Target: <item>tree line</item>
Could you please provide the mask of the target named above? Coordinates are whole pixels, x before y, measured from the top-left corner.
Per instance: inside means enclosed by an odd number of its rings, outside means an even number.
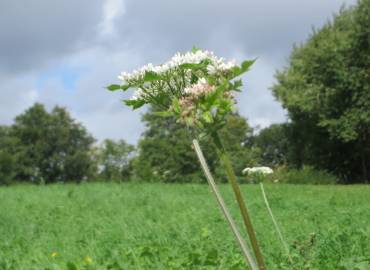
[[[191,148],[191,136],[189,131],[172,119],[157,116],[154,109],[150,109],[142,118],[147,128],[136,147],[127,143],[123,140],[116,141],[107,139],[99,144],[88,132],[84,126],[73,119],[66,109],[56,106],[48,113],[44,105],[37,103],[15,118],[14,125],[0,127],[0,183],[7,184],[15,182],[49,183],[64,182],[99,181],[126,181],[131,180],[173,182],[189,182],[202,181],[201,172],[194,152]],[[239,171],[241,172],[245,163],[254,163],[257,158],[257,152],[251,146],[250,151],[245,151],[252,130],[241,116],[234,114],[228,120],[228,128],[233,132],[229,133],[223,132],[225,138],[236,162]],[[210,159],[210,166],[217,171],[217,165],[218,161],[214,159],[215,153],[213,147],[206,142],[205,149]]]
[[[229,116],[225,129],[229,132],[220,131],[231,157],[239,177],[244,168],[259,165],[300,170],[306,166],[335,175],[339,183],[369,182],[370,176],[370,0],[361,0],[354,7],[344,8],[320,29],[315,29],[305,43],[294,46],[287,67],[276,72],[276,82],[271,89],[276,98],[288,112],[289,119],[287,123],[272,125],[257,132],[249,126],[248,121],[237,113]],[[123,140],[115,141],[108,139],[99,143],[88,132],[85,127],[72,118],[66,109],[57,106],[48,112],[42,104],[36,104],[16,117],[12,126],[0,126],[0,183],[5,184],[16,182],[49,183],[62,182],[101,181],[113,181],[196,182],[204,181],[196,157],[191,147],[192,132],[170,118],[164,118],[155,114],[155,108],[151,108],[141,117],[146,127],[136,147],[128,144]],[[220,180],[224,179],[212,144],[204,137],[202,144],[211,169]]]

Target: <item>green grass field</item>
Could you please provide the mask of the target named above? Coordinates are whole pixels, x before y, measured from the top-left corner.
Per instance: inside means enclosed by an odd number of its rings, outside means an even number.
[[[0,269],[28,270],[33,269],[200,269],[246,269],[243,258],[240,254],[238,247],[217,206],[214,198],[206,185],[120,184],[98,184],[0,187]],[[266,185],[265,189],[272,208],[290,247],[294,262],[289,264],[263,203],[259,186],[245,184],[242,188],[248,204],[262,249],[269,269],[370,269],[370,186],[316,186]],[[221,186],[232,211],[241,225],[238,210],[228,186]]]

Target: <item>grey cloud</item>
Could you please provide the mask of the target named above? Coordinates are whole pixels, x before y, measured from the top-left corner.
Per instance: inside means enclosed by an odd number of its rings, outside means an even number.
[[[101,19],[102,13],[102,2],[98,0],[90,0],[68,1],[60,0],[54,1],[32,0],[23,1],[17,0],[10,1],[0,1],[0,33],[1,37],[0,48],[0,71],[5,72],[9,75],[23,71],[34,70],[40,68],[45,62],[53,62],[57,58],[72,53],[77,49],[82,49],[89,45],[88,43],[94,38],[97,24]]]
[[[89,73],[83,75],[77,83],[76,90],[67,95],[62,83],[53,79],[48,80],[39,91],[40,95],[38,99],[41,102],[47,104],[49,108],[57,104],[66,107],[76,119],[84,124],[95,137],[101,140],[107,138],[111,138],[118,139],[123,138],[131,143],[135,143],[144,129],[140,121],[140,111],[133,111],[122,103],[121,99],[130,97],[131,92],[124,93],[120,92],[110,92],[105,89],[106,86],[114,82],[118,81],[117,76],[121,70],[131,68],[139,63],[143,61],[138,54],[127,52],[108,52],[104,49],[96,48],[70,56],[64,61],[73,66],[83,63],[90,66]]]
[[[19,114],[27,107],[32,105],[38,98],[38,93],[35,88],[24,89],[24,84],[25,85],[30,85],[30,82],[32,82],[32,78],[29,76],[19,78],[15,79],[1,80],[0,91],[1,96],[0,99],[0,125],[5,124],[11,124],[14,117]],[[23,89],[22,91],[16,91],[16,89]]]
[[[302,41],[307,37],[312,25],[320,25],[332,15],[342,5],[343,1],[328,1],[324,2],[319,0],[307,1],[296,1],[292,0],[272,1],[268,0],[252,1],[233,0],[225,1],[218,0],[160,1],[132,0],[126,2],[126,15],[116,24],[121,31],[123,37],[130,36],[131,44],[150,51],[156,51],[158,47],[171,50],[186,50],[193,45],[201,46],[225,53],[239,47],[249,54],[285,54],[290,50],[292,43]],[[354,3],[352,0],[346,3]]]

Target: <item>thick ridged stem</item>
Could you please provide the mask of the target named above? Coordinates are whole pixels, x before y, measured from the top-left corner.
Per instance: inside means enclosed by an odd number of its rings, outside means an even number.
[[[215,196],[219,206],[233,233],[236,239],[239,244],[243,254],[248,264],[252,270],[258,270],[255,262],[253,257],[239,231],[238,230],[236,225],[225,203],[221,194],[218,189],[213,177],[209,169],[201,149],[198,141],[194,139],[193,144],[194,148],[199,160],[209,185],[212,191]]]
[[[226,171],[228,179],[231,185],[235,195],[243,220],[245,226],[256,258],[258,266],[260,270],[265,270],[266,268],[263,256],[260,249],[253,226],[251,220],[249,216],[248,211],[239,187],[235,173],[228,155],[222,143],[218,133],[215,132],[212,134],[212,138],[217,148],[219,157]]]

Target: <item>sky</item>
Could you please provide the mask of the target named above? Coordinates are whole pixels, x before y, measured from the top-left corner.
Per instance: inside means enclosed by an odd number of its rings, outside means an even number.
[[[308,38],[313,27],[318,28],[331,18],[344,5],[348,6],[354,4],[355,0],[281,0],[277,1],[267,0],[189,0],[185,1],[167,0],[76,0],[0,0],[0,125],[10,125],[14,118],[36,102],[44,103],[49,110],[56,105],[66,107],[73,117],[84,125],[95,138],[102,140],[106,138],[122,139],[135,144],[145,128],[140,119],[146,108],[134,112],[120,101],[131,96],[131,92],[108,92],[104,86],[119,82],[117,76],[123,71],[130,71],[147,63],[160,64],[177,52],[190,50],[194,46],[214,51],[216,55],[239,61],[258,58],[251,70],[243,78],[244,83],[243,92],[238,95],[238,109],[241,115],[245,116],[251,126],[262,128],[274,123],[287,121],[286,113],[272,95],[270,89],[273,84],[275,71],[286,67],[293,44],[300,44]]]

